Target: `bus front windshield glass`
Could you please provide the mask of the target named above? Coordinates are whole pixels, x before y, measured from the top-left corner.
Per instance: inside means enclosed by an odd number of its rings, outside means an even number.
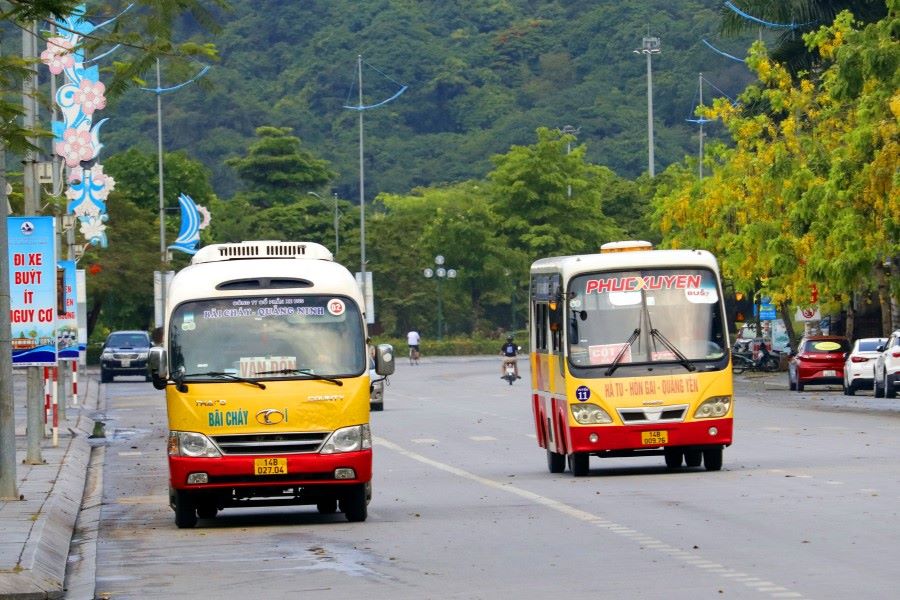
[[[725,356],[727,342],[724,334],[717,280],[713,272],[702,269],[661,269],[607,272],[582,275],[572,279],[568,288],[566,317],[569,361],[577,367],[618,366],[639,363],[680,363],[692,370],[702,361],[717,361]]]
[[[360,313],[355,303],[341,297],[306,295],[302,296],[234,297],[191,301],[179,305],[172,314],[169,331],[170,357],[173,373],[181,371],[183,378],[236,377],[259,379],[359,376],[367,370],[363,327]]]

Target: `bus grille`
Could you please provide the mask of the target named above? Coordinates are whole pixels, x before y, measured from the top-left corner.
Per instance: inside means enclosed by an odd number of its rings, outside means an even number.
[[[284,433],[211,436],[214,441],[224,455],[282,454],[313,453],[318,451],[328,436],[329,432],[317,432],[313,433]]]
[[[683,421],[688,405],[679,405],[677,406],[647,407],[641,408],[621,408],[617,409],[619,416],[624,424],[642,424],[666,422],[678,422]]]

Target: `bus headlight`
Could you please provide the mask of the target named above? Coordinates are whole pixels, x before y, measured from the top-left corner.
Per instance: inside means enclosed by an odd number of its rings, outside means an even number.
[[[221,455],[218,449],[207,436],[199,433],[176,431],[171,431],[168,440],[168,455],[173,456],[198,457],[220,457]]]
[[[607,424],[612,423],[612,419],[606,411],[597,405],[590,403],[581,403],[571,405],[571,411],[573,416],[578,423],[583,425],[592,424]]]
[[[359,451],[365,449],[372,448],[371,432],[368,424],[341,428],[333,432],[322,447],[319,453],[326,454],[330,454]]]
[[[720,418],[726,415],[729,411],[732,399],[730,396],[713,396],[701,403],[699,407],[695,410],[694,417],[698,419],[709,418]]]

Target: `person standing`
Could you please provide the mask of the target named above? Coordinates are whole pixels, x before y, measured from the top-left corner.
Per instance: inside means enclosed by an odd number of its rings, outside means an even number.
[[[409,349],[409,354],[410,364],[418,364],[418,361],[420,354],[419,346],[420,342],[420,334],[414,329],[408,332],[407,337]]]

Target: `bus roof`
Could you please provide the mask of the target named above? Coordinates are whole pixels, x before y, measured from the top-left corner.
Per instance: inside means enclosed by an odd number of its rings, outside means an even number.
[[[537,260],[531,266],[530,273],[560,273],[566,281],[573,276],[587,272],[598,272],[614,270],[625,270],[668,267],[703,267],[711,269],[718,275],[718,265],[714,256],[706,250],[641,250],[635,251],[550,257]]]
[[[311,243],[265,241],[261,242],[243,242],[236,244],[215,244],[199,250],[190,265],[179,271],[172,280],[167,297],[167,309],[187,300],[234,296],[261,296],[307,294],[332,294],[350,297],[364,310],[361,293],[355,278],[344,266],[334,262],[331,253],[322,245]]]

